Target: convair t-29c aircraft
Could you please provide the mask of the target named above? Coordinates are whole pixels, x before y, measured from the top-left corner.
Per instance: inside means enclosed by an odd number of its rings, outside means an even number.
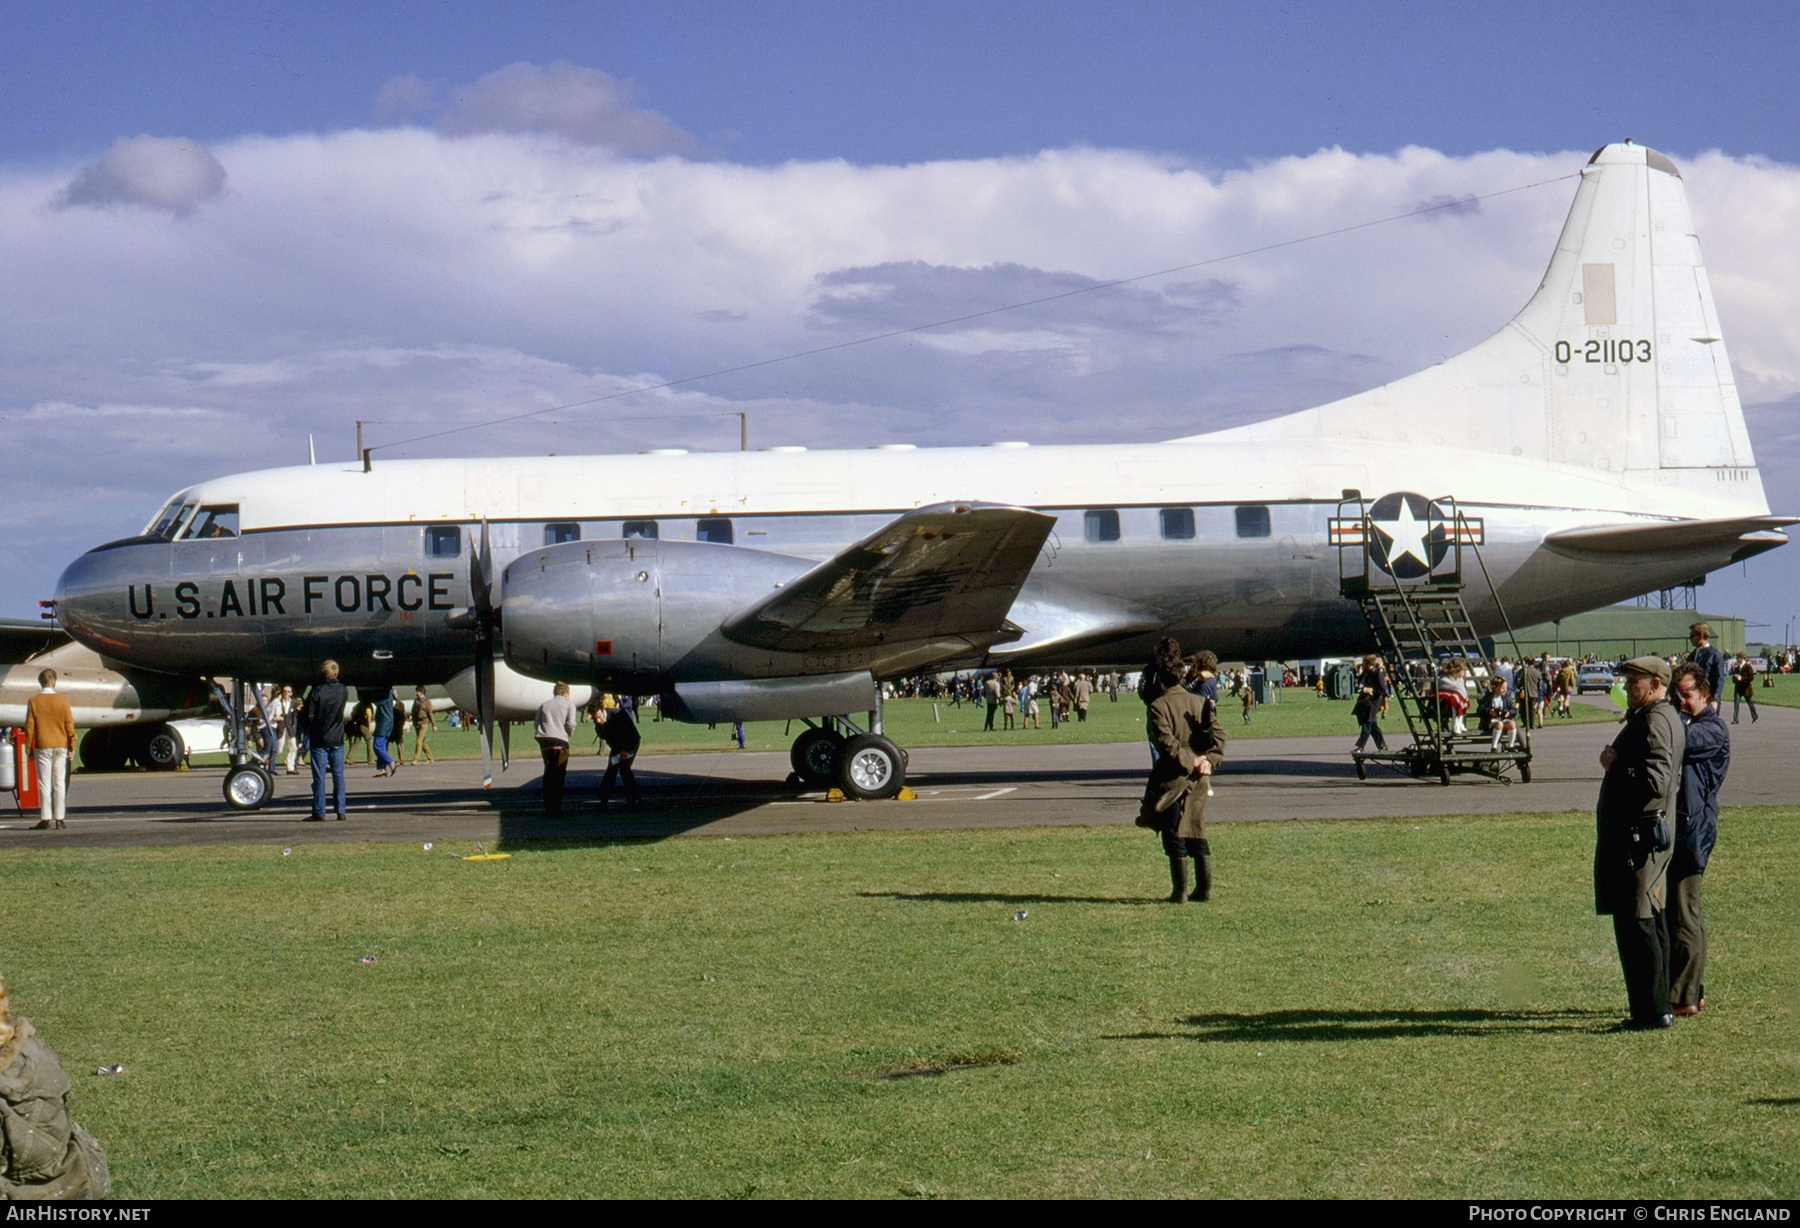
[[[284,469],[209,480],[176,494],[140,536],[94,548],[64,572],[55,608],[72,635],[107,656],[158,670],[258,678],[307,678],[330,656],[353,684],[441,682],[474,665],[490,678],[496,654],[522,675],[664,697],[667,712],[691,722],[808,718],[793,754],[796,770],[868,798],[898,791],[905,755],[879,732],[878,680],[923,669],[1137,665],[1163,634],[1241,660],[1359,651],[1369,638],[1357,604],[1340,595],[1341,500],[1367,492],[1380,563],[1398,579],[1428,574],[1453,534],[1477,540],[1495,591],[1469,595],[1476,629],[1555,618],[1682,582],[1781,544],[1790,518],[1769,516],[1677,167],[1666,156],[1628,143],[1604,147],[1588,162],[1544,281],[1523,311],[1494,336],[1443,364],[1347,399],[1255,425],[1151,445],[957,448],[406,461]],[[1433,500],[1451,496],[1465,518],[1448,531]]]

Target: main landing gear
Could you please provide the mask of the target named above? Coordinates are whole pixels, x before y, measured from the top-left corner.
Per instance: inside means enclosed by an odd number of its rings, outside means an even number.
[[[817,787],[839,787],[847,797],[863,800],[876,800],[894,797],[904,785],[907,762],[906,752],[880,732],[864,732],[844,717],[825,717],[820,724],[812,724],[795,739],[789,756],[798,781]],[[879,729],[880,711],[871,714],[871,725]]]

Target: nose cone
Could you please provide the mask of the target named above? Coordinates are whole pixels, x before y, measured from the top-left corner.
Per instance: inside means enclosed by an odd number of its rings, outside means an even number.
[[[148,668],[159,668],[155,626],[174,612],[174,602],[165,598],[168,546],[160,542],[153,546],[126,545],[102,546],[80,556],[65,569],[56,588],[57,619],[77,642],[108,657]],[[153,560],[146,552],[154,551],[159,557]]]

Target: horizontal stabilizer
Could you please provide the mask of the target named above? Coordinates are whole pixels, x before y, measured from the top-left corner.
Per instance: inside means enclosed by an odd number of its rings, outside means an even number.
[[[962,637],[979,646],[1017,637],[1018,629],[1007,623],[1007,615],[1049,535],[1056,518],[1026,508],[964,503],[935,505],[907,513],[722,623],[723,634],[737,643],[775,651],[816,652]]]
[[[1569,557],[1669,553],[1678,553],[1739,543],[1757,547],[1754,553],[1786,543],[1784,528],[1800,522],[1800,517],[1753,516],[1710,520],[1656,521],[1575,529],[1553,533],[1544,540],[1547,548]]]

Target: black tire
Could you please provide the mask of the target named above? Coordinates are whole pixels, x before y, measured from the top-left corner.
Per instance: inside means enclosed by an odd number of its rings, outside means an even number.
[[[240,811],[254,811],[262,808],[272,797],[274,788],[271,774],[261,764],[243,764],[233,768],[228,772],[223,785],[224,798],[230,808]]]
[[[136,756],[141,766],[152,771],[173,771],[184,761],[186,749],[180,733],[166,724],[154,727],[138,751]]]
[[[809,728],[796,739],[791,748],[790,761],[797,776],[806,784],[816,786],[837,784],[845,740],[833,730],[824,728]]]
[[[1518,764],[1519,772],[1521,783],[1530,783],[1532,778],[1531,771],[1531,767],[1529,759],[1521,759]]]
[[[1355,763],[1356,774],[1359,781],[1366,781],[1367,777],[1366,765],[1363,760],[1358,759]]]
[[[840,783],[845,795],[862,800],[876,800],[894,797],[904,784],[906,768],[901,749],[884,735],[864,734],[851,739],[843,745]]]
[[[1440,783],[1447,788],[1451,782],[1450,778],[1451,774],[1449,765],[1447,762],[1440,760],[1437,766],[1437,771]]]
[[[79,746],[79,756],[82,767],[91,771],[117,771],[124,768],[130,755],[128,739],[122,735],[125,731],[109,728],[92,728],[82,736]]]

